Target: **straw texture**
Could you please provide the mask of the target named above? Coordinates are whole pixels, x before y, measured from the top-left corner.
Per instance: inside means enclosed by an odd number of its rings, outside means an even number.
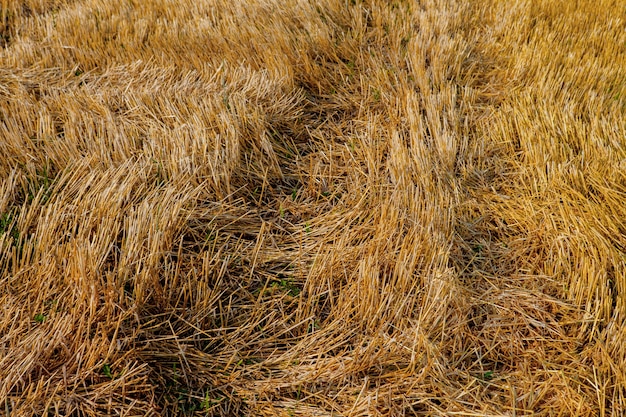
[[[8,416],[413,416],[623,416],[626,405],[626,9],[623,2],[606,0],[176,0],[1,0],[0,5],[0,411]]]

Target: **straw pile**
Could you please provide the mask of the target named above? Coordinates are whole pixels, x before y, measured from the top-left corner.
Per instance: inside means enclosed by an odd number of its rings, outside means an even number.
[[[621,415],[626,407],[626,13],[623,2],[611,0],[391,0],[2,0],[0,12],[0,407],[7,416],[43,415],[372,416],[432,415],[565,416]]]

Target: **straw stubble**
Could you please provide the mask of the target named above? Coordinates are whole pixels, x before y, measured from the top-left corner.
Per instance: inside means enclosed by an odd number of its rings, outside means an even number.
[[[623,4],[614,1],[516,0],[345,1],[341,0],[62,1],[7,0],[0,4],[0,316],[0,403],[9,415],[252,415],[256,416],[545,415],[622,415],[625,399],[626,190],[625,43]]]

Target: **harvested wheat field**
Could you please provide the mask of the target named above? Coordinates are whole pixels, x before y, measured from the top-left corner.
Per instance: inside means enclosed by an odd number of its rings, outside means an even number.
[[[617,416],[626,414],[626,2],[603,0],[1,0],[0,21],[0,413],[9,416]]]

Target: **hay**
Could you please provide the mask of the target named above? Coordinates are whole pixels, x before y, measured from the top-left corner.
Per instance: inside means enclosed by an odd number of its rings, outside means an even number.
[[[626,404],[626,38],[622,3],[606,0],[572,2],[564,0],[391,1],[375,0],[112,0],[6,0],[0,3],[0,405],[7,415],[248,415],[252,416],[551,415],[623,415]]]

